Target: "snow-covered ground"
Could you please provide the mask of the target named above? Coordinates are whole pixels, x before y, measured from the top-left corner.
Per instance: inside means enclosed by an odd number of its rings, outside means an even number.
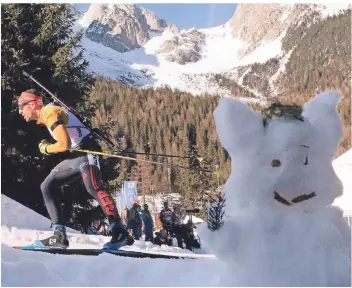
[[[50,220],[16,202],[4,195],[1,195],[1,211],[2,215],[1,240],[2,245],[1,250],[2,286],[215,286],[220,285],[221,263],[213,255],[194,253],[177,247],[157,246],[145,241],[137,241],[133,246],[122,248],[126,250],[145,251],[149,253],[175,255],[192,255],[200,259],[194,260],[140,259],[121,257],[110,255],[88,256],[66,255],[55,255],[37,252],[15,250],[10,246],[28,245],[37,239],[41,239],[51,235]],[[101,248],[104,243],[109,241],[109,237],[82,234],[72,229],[68,229],[68,235],[70,242],[70,248]],[[212,277],[214,271],[218,276]]]

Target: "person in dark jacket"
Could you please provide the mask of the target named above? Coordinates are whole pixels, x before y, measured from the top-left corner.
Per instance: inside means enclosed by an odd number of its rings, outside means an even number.
[[[172,246],[173,244],[172,238],[168,233],[166,229],[161,229],[160,231],[155,233],[154,244],[161,246],[162,245]]]
[[[171,210],[168,205],[168,202],[164,202],[164,208],[161,210],[160,215],[160,220],[162,224],[162,226],[171,236],[173,233],[172,229],[175,216],[175,215]]]
[[[132,230],[133,232],[133,236],[135,240],[139,240],[141,235],[140,234],[140,226],[142,222],[141,216],[138,210],[138,204],[136,201],[128,212],[128,221],[127,228]]]
[[[182,207],[179,205],[175,206],[174,207],[175,220],[174,222],[173,231],[176,237],[178,245],[178,247],[183,249],[183,241],[185,244],[187,249],[192,251],[192,244],[190,236],[191,232],[191,230],[187,222],[186,221],[186,210]]]
[[[108,234],[108,230],[106,226],[106,222],[105,224],[104,221],[99,220],[95,220],[90,224],[92,225],[87,228],[87,234],[98,235],[102,235],[107,236]]]
[[[143,232],[143,228],[142,209],[140,205],[138,203],[137,208],[137,210],[139,214],[141,220],[139,224],[139,233],[140,237],[142,236]]]
[[[154,222],[150,212],[148,208],[148,204],[146,204],[144,205],[144,209],[142,212],[142,218],[144,226],[145,236],[145,241],[148,241],[153,242],[153,234]]]

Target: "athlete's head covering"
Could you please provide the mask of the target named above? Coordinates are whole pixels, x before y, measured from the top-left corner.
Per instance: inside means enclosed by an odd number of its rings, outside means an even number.
[[[42,96],[39,96],[35,89],[32,89],[22,92],[18,99],[18,105],[21,111],[26,104],[33,102],[33,104],[38,105],[43,105],[43,103]]]

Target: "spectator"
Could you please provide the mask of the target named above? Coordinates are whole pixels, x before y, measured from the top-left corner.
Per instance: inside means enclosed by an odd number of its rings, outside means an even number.
[[[153,234],[154,222],[152,217],[148,208],[148,204],[144,204],[144,209],[142,212],[142,218],[144,226],[145,236],[145,241],[148,241],[153,242]]]
[[[190,232],[190,236],[191,242],[193,247],[198,249],[201,248],[201,243],[200,238],[196,231],[196,227],[195,225],[191,234]]]
[[[122,218],[121,216],[124,225],[127,226],[128,226],[128,210],[126,204],[124,207]]]
[[[109,231],[107,226],[105,222],[100,220],[94,220],[88,228],[87,230],[87,234],[100,235],[108,236],[108,231]]]
[[[166,229],[161,229],[160,231],[155,233],[154,244],[161,246],[162,245],[172,246],[173,245],[172,240],[172,238],[170,234],[169,235]]]
[[[162,227],[167,230],[167,231],[172,237],[173,232],[172,231],[172,226],[175,215],[174,214],[171,210],[168,205],[168,202],[164,202],[164,208],[161,210],[160,215],[160,220],[162,224]]]
[[[137,210],[139,214],[141,221],[139,224],[139,233],[140,237],[142,236],[143,232],[143,228],[142,213],[142,209],[140,205],[138,203],[137,205]]]
[[[178,243],[178,247],[183,249],[183,241],[184,241],[186,245],[186,249],[193,251],[192,250],[192,240],[190,236],[192,231],[188,224],[187,226],[186,219],[186,211],[183,207],[179,206],[175,206],[174,209],[175,219],[174,224],[173,231],[176,237]]]
[[[131,208],[128,212],[128,221],[127,228],[132,230],[134,239],[139,240],[141,235],[140,234],[140,227],[141,223],[142,223],[140,214],[138,210],[138,203],[136,202],[135,201],[133,205]]]

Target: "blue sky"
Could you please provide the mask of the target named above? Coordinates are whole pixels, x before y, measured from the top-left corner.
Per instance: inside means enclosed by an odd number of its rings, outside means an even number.
[[[228,21],[233,15],[235,11],[236,4],[137,4],[137,6],[143,7],[150,10],[154,12],[161,18],[166,20],[170,24],[176,24],[180,28],[207,28],[221,25]]]
[[[137,6],[146,8],[154,12],[161,18],[165,20],[170,24],[175,24],[182,29],[186,29],[194,27],[197,28],[207,28],[221,25],[228,21],[231,18],[235,11],[237,4],[146,4],[136,4]],[[74,4],[87,10],[90,4],[80,4],[76,3]]]

